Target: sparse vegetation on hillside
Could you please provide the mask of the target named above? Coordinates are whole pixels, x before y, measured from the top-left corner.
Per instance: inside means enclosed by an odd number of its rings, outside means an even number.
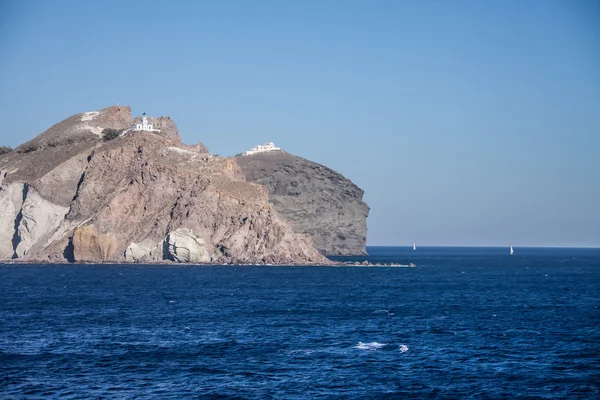
[[[19,153],[29,153],[39,149],[39,145],[38,144],[29,142],[17,147],[16,151]]]
[[[33,152],[40,149],[52,148],[65,145],[70,145],[76,143],[76,140],[72,138],[68,138],[63,140],[57,140],[53,139],[46,142],[35,140],[26,143],[19,146],[15,149],[16,153],[22,153],[20,154]]]
[[[6,146],[0,146],[0,155],[8,153],[12,151],[14,150],[10,147]]]
[[[102,135],[103,141],[108,141],[113,139],[119,136],[123,131],[121,128],[121,130],[110,128],[106,128],[102,131]]]
[[[72,138],[68,138],[62,141],[57,141],[53,140],[49,141],[46,145],[46,147],[56,147],[62,145],[70,145],[75,143],[75,140]]]

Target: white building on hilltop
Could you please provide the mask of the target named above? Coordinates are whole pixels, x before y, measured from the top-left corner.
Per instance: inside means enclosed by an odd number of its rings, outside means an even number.
[[[275,151],[276,150],[281,150],[280,148],[276,147],[275,147],[274,143],[270,142],[269,142],[262,145],[258,145],[249,150],[244,152],[243,155],[250,155],[263,152]]]
[[[131,130],[138,131],[152,131],[156,132],[160,131],[157,129],[153,129],[153,124],[148,122],[147,117],[145,111],[142,115],[142,121],[140,125],[140,123],[136,123],[132,124],[132,126]]]

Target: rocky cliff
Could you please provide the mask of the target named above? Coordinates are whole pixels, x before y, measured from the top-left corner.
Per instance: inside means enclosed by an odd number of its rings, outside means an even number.
[[[133,121],[129,107],[115,106],[106,109],[74,115],[11,152],[0,156],[0,258],[59,262],[63,261],[88,262],[108,261],[155,262],[224,262],[324,264],[329,262],[314,248],[310,236],[297,234],[269,202],[267,189],[259,184],[247,182],[235,159],[211,156],[202,144],[187,146],[182,144],[175,124],[167,117],[154,120],[161,132],[128,131],[109,141],[103,141],[102,132],[107,128],[120,131],[128,128]]]
[[[281,216],[290,222],[295,232],[309,235],[318,249],[328,255],[366,255],[367,218],[369,211],[367,204],[362,201],[363,191],[340,174],[324,166],[283,151],[270,151],[249,155],[240,155],[235,158],[248,181],[261,184],[268,189],[270,201]]]

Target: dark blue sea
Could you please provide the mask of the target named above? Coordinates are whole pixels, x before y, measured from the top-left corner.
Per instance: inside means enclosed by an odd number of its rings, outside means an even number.
[[[504,248],[410,248],[370,247],[371,262],[416,263],[416,268],[386,267],[167,266],[127,265],[0,265],[0,399],[58,398],[63,399],[138,399],[237,398],[241,399],[386,398],[528,398],[599,399],[600,391],[600,249],[538,249],[516,248],[513,256]]]

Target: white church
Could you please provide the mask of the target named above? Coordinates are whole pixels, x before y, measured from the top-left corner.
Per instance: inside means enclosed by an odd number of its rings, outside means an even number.
[[[156,132],[160,131],[157,129],[153,129],[153,124],[148,122],[147,116],[145,112],[142,115],[142,122],[141,124],[137,123],[133,123],[132,126],[131,130],[136,131],[150,131]]]
[[[275,147],[274,143],[270,142],[269,142],[262,145],[258,145],[249,150],[244,152],[243,155],[250,155],[258,153],[280,150],[282,150],[280,148],[276,147]]]

